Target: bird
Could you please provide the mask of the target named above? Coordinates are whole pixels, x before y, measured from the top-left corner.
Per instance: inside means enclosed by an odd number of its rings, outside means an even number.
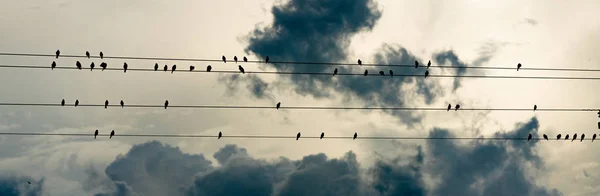
[[[521,63],[518,63],[517,67],[517,71],[520,71],[518,70],[522,67]]]
[[[108,99],[107,101],[106,99],[105,103],[104,107],[105,105],[105,108],[106,110],[109,103]]]
[[[222,136],[222,132],[219,132],[218,137],[219,140]]]
[[[29,184],[31,184],[31,182],[29,181],[26,182]]]
[[[60,50],[58,50],[55,52],[56,56],[55,56],[58,60],[58,58],[60,54]]]
[[[584,140],[585,136],[585,134],[582,134],[580,141],[581,142]]]
[[[417,62],[419,61],[415,61],[415,68],[418,68],[419,63]]]
[[[364,75],[365,76],[369,75],[368,74],[368,70],[365,70]]]
[[[381,71],[378,73],[382,76],[386,76],[385,75],[383,71]]]
[[[569,135],[568,134],[565,136],[565,140],[568,140],[569,139]]]
[[[171,73],[173,74],[173,73],[176,69],[176,65],[175,63],[172,67]]]
[[[103,52],[100,52],[99,54],[101,59],[103,59]]]
[[[560,134],[558,134],[556,138],[557,138],[557,140],[561,139],[562,135]]]
[[[278,102],[276,106],[277,111],[280,107],[281,103],[282,102]]]
[[[238,58],[236,57],[238,56],[234,56],[234,60],[237,65]]]
[[[78,61],[76,61],[76,66],[80,71],[82,68],[82,66],[80,62]]]
[[[88,59],[90,58],[90,54],[89,51],[86,51],[86,55]]]
[[[322,132],[320,136],[320,139],[323,139],[324,135],[324,132]]]
[[[269,56],[266,56],[265,61],[265,63],[268,63],[269,61]]]
[[[353,141],[354,140],[357,138],[357,134],[356,131],[353,137]]]
[[[393,71],[391,70],[389,70],[389,73],[391,77],[395,76],[393,75]]]
[[[338,71],[338,69],[336,67],[333,74],[333,76],[337,75]]]
[[[157,71],[159,67],[158,63],[155,63],[154,70],[155,71]]]
[[[534,113],[537,109],[537,105],[534,105]]]
[[[427,70],[431,65],[431,61],[429,59],[427,66]]]
[[[425,73],[425,78],[429,75],[429,71],[427,69]]]
[[[543,134],[543,138],[548,141],[548,136],[545,134]]]
[[[167,109],[169,103],[167,99],[166,101],[165,99],[164,108]]]
[[[92,71],[93,70],[95,66],[94,62],[91,62],[90,67],[90,71]]]
[[[195,66],[191,65],[190,68],[190,72],[194,70],[195,68]]]
[[[238,67],[239,71],[243,74],[245,74],[244,68],[240,65]]]
[[[593,134],[592,138],[592,142],[595,140],[597,135],[595,134]]]
[[[98,135],[98,130],[96,130],[94,134],[94,138],[95,140]]]
[[[359,58],[358,61],[357,61],[359,65],[362,65],[362,62]]]
[[[77,100],[76,99],[74,107],[75,106],[76,108],[79,104],[79,101]]]
[[[447,110],[448,112],[451,108],[451,104],[449,104],[447,108]]]
[[[297,140],[300,138],[301,134],[302,133],[298,132],[296,137],[296,141]]]
[[[577,139],[577,133],[573,135],[572,142]]]
[[[460,105],[458,103],[455,107],[455,111],[457,111],[460,107]]]
[[[66,100],[62,99],[61,104],[61,106],[64,106],[65,105],[65,101]]]
[[[532,134],[529,134],[528,137],[527,141],[530,141],[532,138]]]
[[[211,72],[212,68],[211,65],[208,65],[206,69],[207,72]]]
[[[222,59],[222,60],[225,64],[226,62],[226,58],[223,54]]]
[[[120,102],[121,107],[124,108],[124,101],[122,99]]]
[[[246,57],[244,55],[243,60],[245,62],[247,62],[248,61]]]
[[[56,67],[56,63],[54,60],[51,65],[51,70],[52,70]]]
[[[164,69],[164,71],[165,73],[168,69],[168,65],[165,65],[163,69]]]
[[[115,135],[115,131],[113,129],[110,134],[109,139],[110,139]]]
[[[106,69],[107,68],[107,64],[104,62],[102,62],[100,66],[101,68],[102,66],[102,71]]]
[[[125,62],[123,66],[124,72],[125,73],[126,73],[128,66],[126,62]]]

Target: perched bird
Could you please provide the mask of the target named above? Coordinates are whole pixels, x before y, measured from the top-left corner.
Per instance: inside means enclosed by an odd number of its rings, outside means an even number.
[[[234,56],[234,60],[237,65],[238,58],[236,57],[238,56]]]
[[[225,64],[226,62],[226,58],[223,54],[222,59],[222,60]]]
[[[92,71],[93,70],[95,66],[94,62],[93,61],[90,65],[90,71]]]
[[[105,108],[106,110],[109,103],[108,99],[107,101],[106,99],[105,103],[104,107],[105,105]]]
[[[124,101],[122,99],[120,102],[121,107],[124,108]]]
[[[548,141],[548,136],[545,134],[543,134],[543,138]]]
[[[168,65],[165,65],[163,69],[164,69],[164,71],[165,73],[168,69]]]
[[[530,141],[532,138],[532,134],[529,134],[528,137],[527,141]]]
[[[419,63],[417,62],[419,61],[415,61],[415,68],[418,68]]]
[[[277,111],[280,107],[281,103],[282,102],[278,102],[276,106]]]
[[[167,109],[169,103],[167,99],[164,104],[164,108]]]
[[[265,63],[268,63],[269,61],[269,56],[266,56],[265,61]]]
[[[244,55],[243,60],[245,62],[247,62],[248,61],[246,57]]]
[[[368,70],[365,70],[364,75],[365,76],[369,75],[368,74]]]
[[[320,139],[323,139],[324,135],[324,132],[322,132],[320,136]]]
[[[429,74],[429,71],[427,69],[425,73],[425,78],[427,78]]]
[[[298,132],[296,137],[296,141],[297,140],[300,138],[301,134],[302,133]]]
[[[518,63],[517,67],[517,71],[520,71],[518,70],[522,67],[521,63]]]
[[[357,138],[357,134],[356,131],[353,137],[353,141],[354,140]]]
[[[52,70],[56,67],[56,63],[54,60],[51,65],[51,70]]]
[[[29,184],[31,184],[31,182],[29,181],[26,182]]]
[[[101,68],[102,66],[102,71],[106,69],[107,68],[107,64],[104,62],[102,62],[100,66]]]
[[[115,135],[115,131],[113,129],[110,134],[109,139],[110,139]]]
[[[391,70],[389,70],[389,73],[391,77],[395,76],[393,75],[393,71]]]
[[[61,106],[64,106],[65,105],[65,101],[66,100],[62,99],[61,104]]]
[[[577,133],[573,135],[572,142],[577,139]]]
[[[57,55],[54,57],[58,58],[60,54],[60,50],[57,50],[55,54]]]
[[[460,105],[458,103],[455,107],[455,111],[457,111],[460,107]]]
[[[431,61],[429,59],[427,66],[427,70],[431,65]]]
[[[568,140],[569,139],[569,135],[568,134],[565,136],[565,140]]]
[[[100,52],[99,54],[101,59],[103,59],[103,52]]]
[[[560,134],[558,134],[556,138],[557,138],[557,140],[561,139],[562,135]]]
[[[155,71],[157,71],[159,67],[158,63],[155,63],[154,70]]]
[[[582,134],[580,141],[581,142],[584,140],[585,136],[585,134]]]
[[[206,69],[207,72],[211,72],[212,68],[211,65],[208,65]]]
[[[222,136],[222,132],[219,132],[218,137],[219,140]]]
[[[191,65],[190,68],[190,72],[194,70],[195,68],[195,66]]]
[[[123,66],[124,72],[125,73],[126,73],[128,66],[126,62],[125,62]]]
[[[238,68],[241,73],[245,74],[244,68],[240,65],[239,64]]]
[[[597,135],[595,134],[593,134],[592,138],[592,142],[595,140]]]
[[[386,76],[385,75],[383,71],[381,71],[378,73],[382,76]]]
[[[173,73],[176,69],[176,65],[174,64],[172,67],[171,72],[173,75]]]
[[[86,55],[88,59],[90,58],[90,54],[87,50],[86,52]]]
[[[338,69],[336,67],[333,74],[333,76],[337,75],[338,71]]]
[[[94,134],[94,138],[95,140],[98,135],[98,130],[96,130]]]
[[[447,108],[447,110],[448,112],[451,108],[451,104],[449,104]]]
[[[537,105],[534,105],[534,113],[537,109]]]
[[[359,65],[362,65],[362,62],[359,58],[358,61],[357,61]]]
[[[82,68],[82,66],[80,62],[78,61],[76,61],[76,66],[80,71]]]
[[[74,107],[75,106],[76,108],[79,104],[79,101],[77,100],[76,99]]]

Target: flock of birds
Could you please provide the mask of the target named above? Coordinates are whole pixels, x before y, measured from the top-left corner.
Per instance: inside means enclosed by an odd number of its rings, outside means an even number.
[[[576,132],[571,139],[571,143],[572,142],[576,140],[578,135]],[[558,134],[556,137],[556,140],[561,140],[562,138],[562,134]],[[585,138],[585,134],[582,134],[580,139],[580,143],[581,141],[582,143]],[[549,141],[549,139],[547,135],[545,134],[543,134],[543,139]],[[592,137],[592,142],[597,138],[597,134],[593,134]],[[528,137],[527,141],[529,141],[533,138],[532,134],[529,134]],[[567,135],[564,138],[564,140],[569,140],[569,134],[565,134]]]

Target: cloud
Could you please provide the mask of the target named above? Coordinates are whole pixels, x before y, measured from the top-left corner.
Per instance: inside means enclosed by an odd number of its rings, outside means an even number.
[[[115,181],[113,185],[114,186],[114,190],[108,193],[99,193],[94,195],[97,196],[137,196],[140,195],[132,191],[131,187],[128,186],[127,183],[120,181]]]
[[[0,175],[0,195],[7,196],[15,195],[16,196],[24,196],[22,195],[31,196],[42,195],[42,186],[44,179],[37,181],[28,176],[19,176],[11,174],[7,174],[3,175]],[[29,181],[33,184],[28,184],[27,181]]]
[[[538,23],[539,22],[535,20],[530,18],[525,18],[524,21],[530,25],[532,26],[536,26]]]

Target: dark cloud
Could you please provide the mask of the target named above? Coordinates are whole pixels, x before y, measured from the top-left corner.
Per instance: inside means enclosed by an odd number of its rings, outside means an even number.
[[[5,196],[35,196],[42,195],[42,186],[44,182],[44,179],[38,180],[40,181],[34,180],[28,176],[6,175],[0,175],[0,195]],[[33,184],[27,184],[29,180]]]
[[[132,191],[131,187],[127,185],[127,183],[120,181],[115,181],[113,184],[113,189],[111,192],[107,193],[99,193],[94,195],[97,196],[138,196],[141,194],[138,194]]]
[[[421,196],[428,195],[422,178],[422,173],[421,166],[423,162],[423,153],[420,147],[417,150],[417,154],[414,158],[408,157],[409,165],[401,165],[400,162],[404,160],[399,157],[389,162],[382,160],[377,160],[374,167],[370,169],[370,172],[373,176],[374,180],[372,184],[373,190],[381,195],[406,195]]]

